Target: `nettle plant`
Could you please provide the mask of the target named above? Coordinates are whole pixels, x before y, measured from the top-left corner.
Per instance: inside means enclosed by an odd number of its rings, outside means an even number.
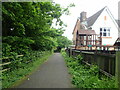
[[[78,60],[81,65],[83,59],[83,55],[77,55],[76,59]]]
[[[71,74],[72,78],[71,83],[72,81],[73,86],[74,84],[76,88],[116,88],[115,82],[115,78],[113,77],[114,78],[109,78],[103,75],[101,75],[103,76],[99,75],[99,67],[97,65],[93,64],[89,66],[82,63],[82,60],[84,60],[82,55],[75,56],[77,57],[75,58],[69,57],[68,55],[64,53],[64,55],[63,55],[67,64],[67,65],[69,69],[69,73]]]

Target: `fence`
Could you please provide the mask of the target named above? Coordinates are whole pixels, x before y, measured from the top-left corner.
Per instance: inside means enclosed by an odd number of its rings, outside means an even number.
[[[95,64],[99,66],[100,70],[100,72],[108,76],[109,77],[116,76],[118,84],[119,84],[119,88],[120,86],[120,77],[119,79],[120,75],[120,51],[115,51],[117,52],[113,51],[105,51],[107,52],[100,50],[102,51],[97,51],[97,52],[94,50],[89,51],[91,50],[86,51],[88,50],[79,50],[71,49],[67,49],[66,52],[70,55],[68,56],[72,56],[74,57],[80,54],[81,55],[82,55],[84,59],[83,62],[84,63],[88,65]]]
[[[11,60],[9,60],[13,57],[5,57],[0,59],[3,61],[4,61],[4,62],[0,64],[0,67],[2,67],[0,71],[0,72],[4,72],[11,69],[9,68],[11,67],[4,67],[7,65],[11,64]],[[23,55],[17,55],[16,58],[21,57],[23,57]]]
[[[96,50],[96,51],[100,50],[101,52],[101,50],[106,51],[120,51],[120,46],[113,46],[99,45],[92,45],[84,46],[86,45],[82,46],[78,45],[79,46],[72,47],[78,50]]]
[[[0,64],[0,72],[4,72],[10,70],[14,70],[15,68],[19,68],[24,67],[23,64],[27,64],[32,62],[38,58],[43,57],[41,56],[45,55],[46,52],[39,52],[35,51],[33,52],[32,50],[32,52],[27,55],[28,56],[22,55],[21,55],[6,57],[0,58],[1,61],[2,59],[2,62]]]

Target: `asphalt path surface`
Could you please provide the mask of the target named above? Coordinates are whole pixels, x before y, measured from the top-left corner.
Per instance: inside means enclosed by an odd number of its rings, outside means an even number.
[[[26,80],[16,88],[72,88],[72,85],[70,79],[70,75],[68,73],[68,69],[63,58],[60,53],[55,53],[50,57],[49,58],[49,59],[39,67],[37,71],[30,75],[27,80]]]

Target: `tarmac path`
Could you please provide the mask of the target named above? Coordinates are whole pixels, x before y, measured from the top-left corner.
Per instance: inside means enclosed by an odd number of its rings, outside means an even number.
[[[41,65],[37,71],[30,75],[28,80],[26,80],[21,84],[16,88],[72,88],[72,85],[70,79],[70,75],[68,73],[68,69],[63,58],[60,53],[54,53],[46,62]]]

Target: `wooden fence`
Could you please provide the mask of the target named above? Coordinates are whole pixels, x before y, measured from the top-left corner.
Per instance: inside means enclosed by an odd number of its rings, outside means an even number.
[[[65,51],[69,54],[67,55],[74,57],[80,54],[81,55],[83,56],[83,63],[87,64],[88,65],[96,64],[100,68],[100,72],[108,76],[109,77],[116,76],[117,80],[117,82],[119,85],[120,88],[120,51],[115,51],[117,52],[113,51],[106,51],[108,52],[102,51],[97,51],[97,52],[93,50],[92,51],[88,50],[89,51],[83,50],[68,49]]]
[[[21,68],[22,66],[20,65],[21,63],[25,63],[26,64],[30,63],[30,62],[33,62],[33,60],[36,60],[35,58],[39,58],[42,57],[45,54],[45,52],[35,52],[33,53],[34,52],[30,53],[28,56],[24,56],[24,55],[17,55],[18,56],[2,57],[2,58],[0,58],[0,60],[1,62],[0,62],[0,74],[1,72],[5,72],[5,71],[14,70],[15,68]],[[30,55],[30,58],[29,58]],[[20,63],[20,62],[22,62]],[[24,57],[23,56],[24,56]],[[27,58],[28,57],[28,58]],[[26,58],[26,59],[25,58]],[[25,60],[24,60],[25,59]]]
[[[4,72],[11,69],[9,68],[11,67],[4,68],[4,66],[11,64],[11,61],[9,59],[13,58],[11,57],[3,57],[5,58],[1,58],[0,60],[3,60],[1,61],[5,60],[5,62],[1,62],[0,64],[1,70],[0,68],[0,72]],[[17,55],[16,58],[21,57],[23,57],[23,55]]]
[[[120,88],[120,51],[116,53],[116,80],[117,82],[115,83],[118,83],[119,90]]]

